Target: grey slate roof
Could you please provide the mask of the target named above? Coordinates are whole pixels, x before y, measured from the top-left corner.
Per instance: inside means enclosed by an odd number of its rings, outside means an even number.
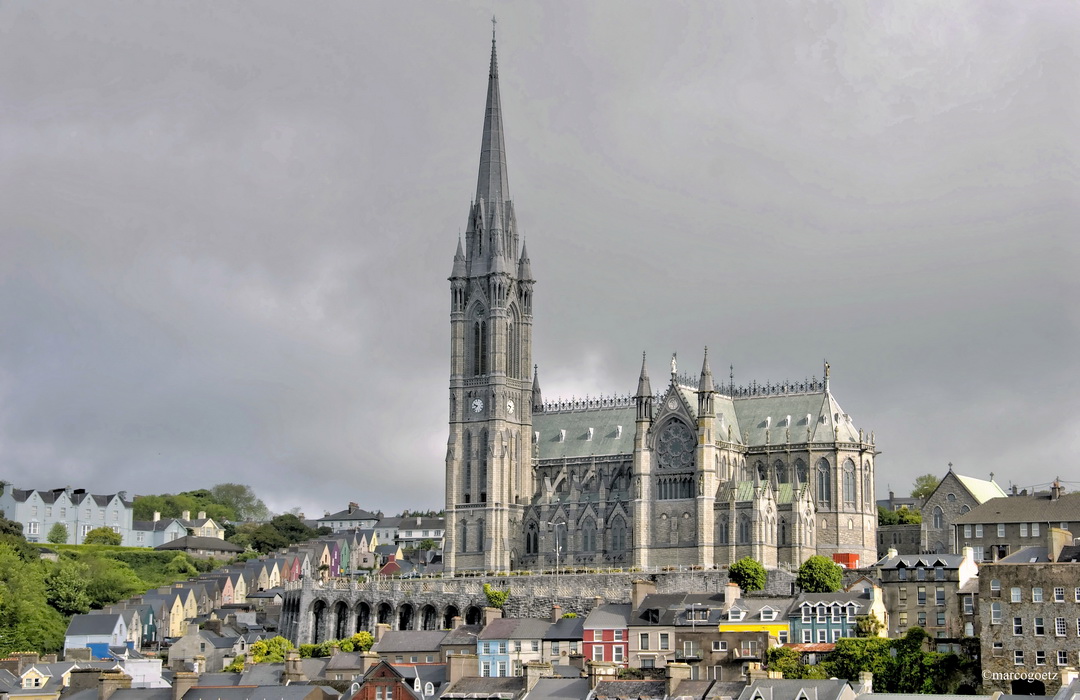
[[[243,547],[227,541],[213,537],[193,536],[184,536],[155,547],[156,550],[185,550],[190,549],[240,553],[245,551]]]
[[[574,640],[579,641],[583,639],[584,633],[585,618],[579,616],[575,618],[561,618],[554,623],[550,623],[549,627],[545,634],[544,639],[549,640]]]
[[[114,613],[112,614],[79,614],[72,617],[66,632],[66,636],[83,635],[111,635],[116,628],[121,615]]]
[[[328,686],[315,686],[299,684],[291,684],[287,686],[275,685],[252,687],[193,687],[183,696],[183,700],[301,700],[314,693],[317,697],[320,690],[331,696],[340,696],[339,692]]]
[[[1026,547],[998,560],[998,563],[1005,564],[1028,563],[1044,563],[1049,562],[1048,551],[1047,547],[1032,546],[1034,547]]]
[[[912,568],[923,567],[934,568],[941,565],[944,569],[955,569],[959,567],[964,558],[962,554],[920,554],[918,555],[899,555],[895,557],[884,557],[876,563],[874,567],[891,569],[900,568]]]
[[[497,697],[512,698],[524,691],[524,677],[463,677],[445,690],[441,698],[474,698]]]
[[[596,698],[611,698],[615,699],[632,698],[664,698],[666,694],[666,682],[662,680],[605,680],[597,683],[594,693]]]
[[[551,625],[549,621],[529,618],[498,618],[488,623],[480,634],[478,638],[484,640],[521,639],[543,639]]]
[[[1031,522],[1047,523],[1054,525],[1061,522],[1080,522],[1080,492],[1063,494],[1056,500],[1052,500],[1049,494],[1042,494],[1031,496],[1007,496],[990,499],[953,521],[958,525],[971,524]]]
[[[836,700],[849,686],[847,680],[762,679],[749,684],[739,696],[739,700],[750,700],[759,695],[765,700],[795,700],[801,691],[810,700]]]
[[[439,630],[433,631],[409,630],[407,631],[391,631],[385,632],[381,640],[372,646],[372,651],[381,654],[388,653],[437,652],[447,632]]]
[[[587,697],[590,691],[588,678],[540,678],[528,696],[530,700],[580,700]]]
[[[630,604],[602,604],[592,609],[583,624],[583,629],[627,629],[632,610]]]
[[[474,645],[483,626],[476,624],[470,625],[462,625],[447,632],[442,642],[442,645]]]

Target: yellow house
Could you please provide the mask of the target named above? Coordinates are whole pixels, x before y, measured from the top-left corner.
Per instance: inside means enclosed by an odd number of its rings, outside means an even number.
[[[767,633],[770,647],[789,642],[789,625],[788,614],[793,601],[789,598],[740,598],[734,602],[724,615],[717,628],[720,633],[761,632]]]

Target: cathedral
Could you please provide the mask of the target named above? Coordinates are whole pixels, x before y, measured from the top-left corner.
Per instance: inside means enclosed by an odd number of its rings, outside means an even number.
[[[509,194],[495,43],[493,36],[477,191],[469,212],[464,245],[459,239],[451,274],[451,363],[448,448],[446,458],[446,528],[444,561],[447,572],[513,570],[558,566],[609,567],[723,566],[749,555],[769,568],[797,568],[807,557],[819,553],[855,565],[875,562],[877,517],[874,489],[875,438],[856,427],[831,394],[828,364],[820,380],[739,387],[716,382],[705,350],[699,376],[680,374],[674,355],[663,383],[654,391],[644,358],[632,397],[544,403],[532,357],[533,280],[528,253],[519,235]]]

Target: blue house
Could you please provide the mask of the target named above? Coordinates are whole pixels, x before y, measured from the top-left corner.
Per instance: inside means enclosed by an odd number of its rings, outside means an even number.
[[[877,617],[882,624],[882,637],[887,629],[884,605],[880,590],[876,586],[860,591],[825,593],[801,593],[790,609],[789,618],[791,631],[790,640],[794,643],[834,643],[840,638],[856,636],[856,620],[858,616],[871,615]]]
[[[519,618],[499,618],[490,621],[481,632],[477,640],[477,651],[480,677],[493,677],[521,676],[526,663],[543,660],[543,642],[552,624],[546,620]]]
[[[89,648],[94,659],[111,659],[109,647],[124,647],[133,648],[134,644],[127,639],[127,629],[122,614],[82,614],[73,616],[65,634],[65,653],[74,648]]]

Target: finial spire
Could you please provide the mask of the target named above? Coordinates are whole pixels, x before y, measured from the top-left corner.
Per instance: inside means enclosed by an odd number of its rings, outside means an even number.
[[[493,29],[487,98],[476,200],[484,200],[486,209],[494,213],[495,207],[509,198],[503,129],[502,124],[495,35],[496,19],[492,16]],[[497,221],[499,228],[503,228]]]
[[[705,348],[703,365],[702,367],[698,389],[702,392],[713,392],[715,389],[710,365],[708,359],[708,351],[707,346]]]
[[[637,392],[637,397],[641,398],[651,396],[652,394],[651,386],[646,366],[646,354],[643,350],[642,357],[642,365],[639,377],[639,382]]]

